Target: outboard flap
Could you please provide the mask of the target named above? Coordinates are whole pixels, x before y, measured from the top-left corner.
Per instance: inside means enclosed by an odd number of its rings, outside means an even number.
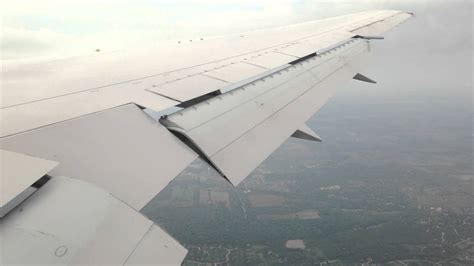
[[[321,108],[334,93],[337,88],[351,80],[361,67],[364,60],[362,55],[367,54],[369,45],[365,40],[357,39],[351,39],[329,50],[287,67],[263,77],[259,77],[235,89],[162,118],[161,123],[196,151],[223,176],[236,186],[297,130],[317,111]]]

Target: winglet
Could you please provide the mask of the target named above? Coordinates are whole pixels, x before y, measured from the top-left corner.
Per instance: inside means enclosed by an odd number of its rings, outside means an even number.
[[[370,83],[377,84],[377,82],[359,73],[353,77],[353,79],[361,81]]]
[[[291,137],[303,139],[312,141],[316,141],[321,142],[322,140],[318,135],[305,124],[304,124],[296,130],[291,136]]]

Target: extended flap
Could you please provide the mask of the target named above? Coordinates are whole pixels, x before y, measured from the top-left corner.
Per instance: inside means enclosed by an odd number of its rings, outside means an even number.
[[[368,45],[364,40],[352,39],[340,45],[334,49],[287,67],[264,77],[260,77],[233,90],[185,109],[161,119],[161,122],[195,150],[212,166],[222,175],[235,185],[239,183],[285,141],[321,107],[334,93],[335,89],[349,81],[356,74],[364,55],[368,50]],[[314,133],[309,133],[312,137],[317,138]]]
[[[81,117],[6,138],[0,139],[0,147],[14,151],[25,153],[60,162],[59,166],[51,172],[52,176],[62,175],[91,182],[110,192],[137,210],[139,210],[158,193],[191,162],[197,158],[196,154],[176,138],[165,128],[154,120],[133,104],[129,104],[101,112]]]

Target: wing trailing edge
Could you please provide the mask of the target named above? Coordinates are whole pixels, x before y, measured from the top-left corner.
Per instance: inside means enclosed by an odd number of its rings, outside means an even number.
[[[222,175],[235,185],[239,183],[297,130],[316,112],[324,105],[337,89],[352,79],[364,64],[369,45],[365,40],[351,39],[330,50],[318,56],[314,56],[264,77],[260,77],[252,82],[203,102],[177,112],[161,119],[161,123],[170,130],[179,133],[188,143],[192,143],[195,149]],[[315,134],[303,129],[307,136],[315,139],[319,139]]]

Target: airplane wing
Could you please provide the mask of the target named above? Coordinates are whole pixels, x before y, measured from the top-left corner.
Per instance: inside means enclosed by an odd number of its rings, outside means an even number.
[[[221,37],[166,42],[155,48],[123,52],[97,53],[86,56],[45,61],[2,61],[0,116],[0,152],[1,174],[0,239],[2,247],[1,264],[34,263],[93,263],[132,264],[155,263],[179,264],[187,253],[186,249],[138,211],[194,160],[200,157],[231,183],[237,185],[290,136],[321,142],[321,138],[304,124],[337,90],[353,78],[363,81],[374,82],[361,74],[369,56],[372,39],[380,39],[385,32],[412,16],[408,13],[389,10],[365,12],[300,24]]]

